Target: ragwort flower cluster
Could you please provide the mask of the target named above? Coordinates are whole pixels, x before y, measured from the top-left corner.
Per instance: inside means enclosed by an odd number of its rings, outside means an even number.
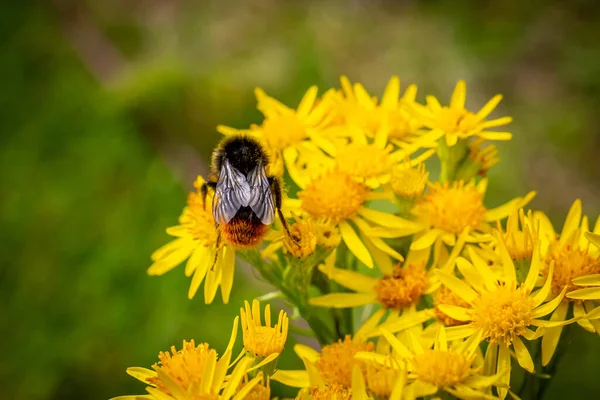
[[[275,290],[263,299],[281,298],[293,312],[292,321],[283,310],[273,326],[269,304],[262,322],[259,301],[248,303],[240,310],[244,349],[235,358],[233,351],[238,325],[236,317],[229,345],[221,356],[207,343],[197,346],[193,340],[158,356],[160,361],[150,369],[130,368],[127,373],[146,383],[148,395],[120,397],[156,399],[269,399],[271,379],[297,389],[297,399],[328,399],[505,398],[534,393],[540,386],[537,379],[551,379],[556,367],[550,364],[568,346],[559,346],[564,328],[575,323],[591,333],[600,333],[600,218],[592,227],[579,199],[574,202],[559,232],[541,210],[524,210],[536,193],[532,191],[491,208],[485,198],[488,186],[487,171],[500,161],[494,142],[513,138],[504,128],[512,119],[506,116],[490,118],[503,97],[496,94],[477,111],[466,107],[466,83],[459,80],[448,103],[428,94],[423,105],[417,101],[417,87],[411,84],[402,92],[399,78],[391,77],[380,99],[343,75],[339,89],[330,89],[319,96],[317,87],[310,87],[296,108],[288,107],[258,88],[255,93],[264,120],[247,128],[217,127],[229,144],[239,138],[261,149],[254,165],[247,162],[248,148],[231,153],[221,145],[215,152],[212,176],[198,178],[177,225],[166,230],[174,239],[153,253],[149,275],[161,275],[185,262],[184,273],[192,279],[187,295],[192,299],[203,283],[205,304],[213,302],[220,287],[223,303],[228,303],[233,286],[236,257],[249,263]],[[288,330],[317,338],[320,348],[298,344],[293,347],[304,368],[295,370],[277,369],[277,361],[286,344]],[[255,245],[244,246],[230,239],[232,234],[255,235]],[[306,321],[310,330],[297,326],[300,316]],[[280,197],[282,183],[288,190]]]

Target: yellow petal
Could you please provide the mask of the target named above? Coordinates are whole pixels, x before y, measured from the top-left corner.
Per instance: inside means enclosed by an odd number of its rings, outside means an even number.
[[[309,304],[317,306],[339,308],[347,308],[360,306],[377,303],[377,294],[374,292],[370,293],[332,293],[309,299]]]
[[[459,80],[451,96],[450,105],[451,109],[460,110],[464,109],[466,98],[466,84],[464,80]]]
[[[354,92],[358,103],[362,106],[368,110],[373,110],[376,106],[372,98],[365,89],[363,85],[359,83],[355,83],[353,86]]]
[[[495,108],[499,103],[502,99],[502,95],[496,95],[491,99],[481,108],[479,112],[477,112],[476,117],[481,120],[485,119]]]
[[[303,97],[297,109],[296,114],[299,119],[303,119],[309,114],[313,107],[317,96],[318,90],[317,86],[311,86],[308,90]]]
[[[483,371],[485,375],[492,375],[496,373],[497,369],[497,362],[499,347],[499,343],[490,343],[487,348],[484,359],[484,366]]]
[[[194,297],[198,289],[205,277],[209,267],[212,265],[215,256],[214,252],[215,250],[215,246],[211,246],[213,247],[206,248],[202,255],[204,258],[198,261],[198,266],[195,270],[190,287],[188,291],[188,298],[191,299]]]
[[[479,273],[475,267],[464,258],[458,257],[456,260],[456,266],[460,272],[464,277],[476,290],[481,291],[484,285],[483,277]]]
[[[446,328],[446,335],[448,341],[452,341],[465,338],[477,333],[479,329],[474,327],[470,325],[461,325],[459,326],[454,326]]]
[[[600,234],[593,233],[589,232],[586,232],[585,235],[591,243],[593,243],[596,247],[600,248]],[[600,223],[597,222],[596,225],[600,227]],[[600,216],[598,220],[599,222],[600,220]]]
[[[533,252],[532,259],[530,266],[526,279],[523,285],[525,292],[529,294],[534,288],[539,276],[539,272],[541,268],[542,264],[541,256],[540,251],[541,251],[540,246],[541,244],[539,240],[538,240],[535,245]]]
[[[360,327],[353,336],[353,340],[356,340],[357,342],[361,342],[372,336],[371,333],[374,332],[387,310],[384,308],[380,308],[367,319]],[[376,334],[380,333],[377,330]]]
[[[542,365],[545,366],[549,363],[555,351],[560,338],[563,326],[556,327],[547,329],[542,339]],[[552,315],[549,321],[562,321],[565,319],[568,309],[568,303],[563,301],[557,308]]]
[[[582,277],[574,278],[572,281],[573,284],[581,286],[600,286],[600,274],[591,274],[593,275],[580,276]]]
[[[399,261],[403,261],[404,257],[390,246],[381,239],[376,237],[370,237],[370,240],[372,244],[380,250],[393,257],[397,260]]]
[[[554,311],[559,304],[560,304],[563,299],[567,289],[567,287],[564,287],[560,294],[550,301],[534,309],[532,314],[533,318],[539,318],[545,316]]]
[[[352,227],[346,222],[343,222],[339,225],[342,238],[346,244],[349,250],[362,262],[368,267],[373,269],[373,261],[366,247],[362,242]]]
[[[500,381],[506,385],[508,388],[510,384],[510,374],[511,366],[510,353],[508,348],[502,345],[499,345],[498,352],[497,371],[509,371],[504,375],[503,375]],[[508,390],[504,387],[497,387],[498,393],[500,398],[503,399],[505,398]]]
[[[513,343],[514,349],[520,366],[530,373],[534,373],[534,364],[530,354],[526,347],[519,337],[515,337]]]
[[[303,370],[277,370],[271,377],[272,380],[282,383],[287,386],[298,388],[302,388],[309,387],[310,385],[309,379],[307,371]]]
[[[389,213],[373,210],[365,207],[359,208],[358,214],[364,218],[386,228],[391,228],[398,229],[405,233],[412,234],[422,229],[422,226],[411,221]]]
[[[590,322],[589,320],[585,319],[585,317],[586,313],[582,304],[580,303],[574,302],[573,307],[573,313],[574,317],[578,317],[583,319],[578,320],[577,322],[581,327],[590,332],[592,333],[596,332],[594,327]]]
[[[535,197],[536,193],[535,191],[532,191],[523,197],[518,197],[498,207],[491,209],[487,211],[484,217],[485,221],[491,222],[503,219],[507,217],[516,209],[522,208],[526,205]]]
[[[393,333],[402,331],[412,327],[423,323],[428,320],[432,318],[432,314],[431,310],[422,310],[408,315],[404,314],[402,317],[397,320],[389,322],[386,322],[379,327]],[[368,337],[379,335],[379,330],[374,334],[369,334]]]
[[[319,352],[308,346],[300,344],[296,344],[294,347],[294,351],[298,356],[299,358],[308,360],[310,363],[314,363],[318,360],[319,356]]]
[[[488,128],[500,126],[508,124],[512,122],[512,118],[510,117],[503,117],[495,119],[486,121],[479,124],[478,127],[480,129],[486,129]]]
[[[351,384],[352,400],[368,400],[369,398],[367,395],[365,381],[359,365],[354,365],[352,372]]]
[[[440,304],[438,307],[440,311],[452,318],[459,321],[471,321],[472,319],[470,310],[462,307],[450,305],[444,305]]]
[[[560,237],[560,244],[564,245],[579,226],[581,220],[582,214],[582,203],[580,199],[576,199],[573,203],[566,217]]]
[[[363,240],[373,259],[375,263],[378,267],[382,274],[387,276],[392,275],[393,271],[393,265],[389,255],[384,252],[378,248],[374,246],[370,238],[366,236],[363,236]]]
[[[329,272],[327,272],[327,267],[323,266],[319,266],[319,270],[326,274],[330,278],[343,286],[356,292],[369,293],[373,293],[374,286],[378,283],[379,279],[367,276],[353,271],[336,268],[334,268]]]
[[[554,261],[551,261],[549,268],[548,275],[544,284],[541,289],[537,292],[533,298],[534,307],[537,307],[545,301],[550,293],[554,268]]]
[[[393,76],[389,81],[384,91],[381,102],[381,106],[383,107],[395,109],[397,107],[400,94],[400,80],[397,76]]]
[[[513,139],[512,138],[512,133],[508,132],[500,132],[484,131],[477,134],[477,136],[487,140],[496,140],[500,141]]]
[[[470,304],[473,304],[478,297],[477,293],[466,283],[462,281],[454,276],[444,272],[437,270],[435,272],[445,286],[457,295]]]
[[[389,331],[385,329],[381,329],[381,333],[386,339],[390,344],[395,351],[402,357],[411,359],[413,357],[413,353],[394,335]]]
[[[579,289],[569,292],[566,297],[573,299],[586,300],[600,300],[600,287],[592,287],[590,288]]]
[[[146,368],[140,367],[129,367],[126,371],[129,375],[147,384],[151,384],[146,380],[149,378],[155,378],[157,375],[155,371]]]
[[[221,284],[220,283],[221,289],[222,299],[224,304],[228,303],[233,283],[235,268],[235,252],[234,248],[229,246],[225,246],[222,250],[224,254],[219,266],[222,271]]]
[[[410,248],[413,250],[420,250],[425,249],[431,247],[435,240],[444,232],[438,229],[430,229],[422,234],[418,235],[414,238]]]

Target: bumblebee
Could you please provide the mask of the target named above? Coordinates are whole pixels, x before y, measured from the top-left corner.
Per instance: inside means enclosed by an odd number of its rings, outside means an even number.
[[[265,150],[257,140],[248,136],[233,136],[223,140],[212,155],[211,170],[207,181],[201,190],[205,206],[209,188],[214,191],[212,210],[217,229],[217,250],[221,245],[222,237],[235,248],[246,249],[257,248],[268,231],[270,225],[274,222],[276,213],[288,236],[290,236],[289,228],[281,210],[283,195],[279,178],[267,175],[265,167],[270,163]]]

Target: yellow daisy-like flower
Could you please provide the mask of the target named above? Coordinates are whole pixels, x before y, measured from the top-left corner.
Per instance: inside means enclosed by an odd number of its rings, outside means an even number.
[[[254,359],[246,358],[238,363],[231,373],[227,375],[231,360],[233,346],[236,338],[238,323],[238,318],[236,317],[228,347],[221,358],[217,357],[217,352],[206,343],[196,346],[193,340],[189,342],[184,341],[182,350],[177,350],[173,346],[170,353],[159,353],[160,362],[154,365],[152,370],[139,367],[128,368],[127,373],[137,379],[149,385],[146,389],[149,395],[137,395],[116,397],[111,400],[135,400],[139,399],[158,400],[196,400],[200,399],[213,400],[243,400],[263,378],[258,376],[240,387]]]
[[[250,354],[255,358],[261,358],[260,365],[265,365],[276,359],[283,350],[287,339],[289,324],[289,319],[287,315],[283,310],[279,312],[278,320],[276,324],[272,327],[270,304],[265,305],[264,317],[265,321],[263,326],[261,321],[259,301],[255,299],[252,303],[252,308],[246,300],[245,307],[240,309],[244,348]]]
[[[260,126],[254,125],[248,130],[240,130],[220,125],[216,129],[221,133],[227,135],[234,135],[242,133],[253,136],[262,141],[270,154],[271,163],[275,163],[282,158],[290,175],[294,175],[297,170],[296,163],[301,152],[318,153],[322,150],[331,151],[334,145],[321,134],[322,130],[330,123],[332,116],[331,110],[333,104],[331,98],[333,91],[326,93],[321,100],[317,101],[317,87],[313,86],[305,93],[296,110],[292,109],[266,94],[262,89],[257,88],[255,92],[258,103],[257,107],[263,114],[265,118]]]
[[[423,296],[436,290],[440,284],[439,280],[433,272],[437,266],[432,266],[430,270],[426,270],[431,251],[427,249],[418,251],[410,251],[403,266],[398,265],[394,266],[382,264],[382,271],[383,277],[379,278],[368,276],[352,271],[335,267],[333,257],[328,258],[325,265],[320,266],[319,269],[332,280],[347,288],[355,291],[355,293],[332,293],[309,299],[310,304],[318,306],[337,308],[345,308],[363,306],[373,304],[379,304],[382,308],[375,312],[363,325],[368,326],[375,326],[389,309],[390,312],[386,320],[388,324],[397,320],[398,316],[402,313],[405,324],[409,319],[416,324],[424,322],[431,318],[432,314],[429,309],[416,312],[416,306]],[[454,252],[445,264],[453,266],[454,261],[458,254]]]
[[[427,106],[422,106],[416,103],[412,104],[412,108],[419,121],[425,126],[431,129],[431,135],[437,138],[444,136],[447,146],[455,146],[459,139],[464,139],[474,136],[489,140],[511,140],[512,134],[508,132],[487,131],[487,129],[508,124],[512,121],[512,117],[503,117],[490,120],[485,120],[502,99],[502,95],[496,95],[491,99],[476,113],[469,111],[465,108],[466,94],[466,83],[461,80],[457,84],[451,97],[449,106],[442,106],[434,96],[426,96]]]
[[[362,262],[370,268],[374,266],[373,259],[377,260],[389,256],[394,257],[400,261],[403,258],[382,239],[409,235],[420,229],[419,225],[389,213],[373,210],[365,206],[366,202],[371,199],[381,198],[381,193],[374,192],[363,182],[357,179],[351,174],[336,167],[326,171],[307,181],[303,179],[296,182],[302,189],[298,194],[298,199],[286,199],[287,208],[301,214],[307,214],[317,223],[327,223],[339,227],[342,239],[353,254]]]
[[[541,318],[553,312],[562,301],[566,292],[566,288],[551,301],[545,302],[551,292],[554,267],[554,262],[550,266],[547,279],[539,291],[532,293],[544,264],[540,254],[539,243],[535,249],[527,277],[522,284],[518,284],[514,264],[503,241],[497,232],[496,237],[502,262],[502,275],[500,281],[488,265],[476,252],[470,252],[471,263],[463,258],[458,258],[456,264],[465,281],[442,271],[436,272],[444,285],[469,304],[466,308],[453,305],[439,305],[438,307],[443,313],[456,320],[466,322],[466,325],[447,328],[448,339],[452,340],[472,336],[490,341],[486,355],[487,365],[494,366],[488,373],[505,370],[509,371],[501,380],[508,386],[510,378],[510,349],[512,347],[520,366],[532,373],[534,366],[531,356],[521,338],[533,340],[544,334],[545,330],[539,328],[534,332],[529,327],[553,328],[574,321],[546,321]],[[508,391],[504,388],[500,388],[499,393],[503,399]]]
[[[425,164],[419,161],[411,160],[413,161],[405,161],[404,164],[398,164],[392,169],[390,181],[391,187],[395,194],[401,198],[406,199],[416,199],[422,196],[426,188],[429,181],[429,173],[426,169]]]
[[[571,308],[575,317],[579,317],[578,324],[590,332],[596,331],[595,324],[583,316],[595,307],[594,301],[569,296],[579,288],[574,284],[573,279],[583,279],[600,273],[600,248],[590,247],[589,242],[584,234],[589,231],[588,217],[582,216],[582,204],[578,198],[572,205],[565,220],[562,231],[559,236],[548,219],[542,212],[537,212],[533,215],[540,223],[540,239],[542,243],[542,254],[544,258],[545,264],[542,270],[543,275],[548,276],[549,266],[554,263],[554,273],[552,277],[552,289],[554,293],[559,292],[563,287],[567,287],[567,295],[551,316],[551,320],[556,321],[565,320]],[[542,365],[548,365],[555,351],[563,328],[560,326],[549,330],[542,340]],[[594,233],[600,233],[600,218],[594,228]]]
[[[306,370],[278,370],[271,378],[288,386],[309,389],[319,387],[334,391],[340,389],[348,391],[354,387],[353,369],[358,368],[363,374],[367,371],[364,362],[356,359],[355,355],[359,352],[372,352],[375,348],[374,343],[365,340],[370,336],[377,336],[379,333],[373,333],[383,313],[376,313],[378,318],[369,318],[355,333],[353,337],[347,336],[342,340],[332,344],[323,346],[320,352],[304,345],[297,345],[293,348],[297,354],[304,362]],[[427,312],[411,312],[395,317],[393,323],[389,320],[386,326],[391,326],[400,332],[406,329],[417,327],[432,316]]]
[[[596,303],[600,302],[600,274],[593,274],[572,279],[573,284],[583,288],[571,291],[567,294],[567,298],[584,301],[595,301]],[[586,232],[585,236],[587,237],[591,244],[595,246],[600,251],[600,234],[597,234]],[[600,333],[600,323],[595,319],[591,319],[590,321],[598,333]],[[585,307],[589,310],[589,307]]]
[[[206,304],[210,304],[214,299],[218,288],[220,285],[223,302],[228,303],[233,282],[235,265],[235,249],[225,242],[218,250],[216,247],[217,233],[211,208],[212,200],[212,193],[207,196],[205,207],[200,189],[206,181],[199,175],[193,186],[198,190],[189,194],[187,205],[179,219],[179,225],[167,229],[167,233],[177,238],[155,251],[151,256],[153,263],[148,270],[148,275],[162,275],[176,267],[186,260],[185,275],[193,278],[187,295],[190,299],[194,297],[200,285],[205,279],[204,292],[204,299]],[[211,268],[214,262],[216,256],[216,264]]]
[[[328,399],[332,398],[347,399],[353,399],[353,392],[364,391],[364,381],[362,375],[364,368],[364,363],[354,358],[359,351],[373,351],[374,347],[373,343],[357,340],[353,340],[347,335],[343,341],[324,346],[320,352],[304,345],[296,345],[294,349],[298,356],[303,360],[306,370],[277,370],[271,379],[292,387],[302,388],[301,395],[312,395],[312,399]]]
[[[318,229],[313,222],[310,218],[301,218],[294,213],[291,213],[296,222],[289,226],[291,237],[283,233],[278,237],[272,240],[265,248],[260,251],[263,258],[272,258],[277,250],[284,248],[286,252],[298,258],[302,259],[306,258],[314,253],[318,244],[323,245],[319,237]]]
[[[400,79],[394,75],[389,81],[385,89],[380,104],[375,97],[370,96],[364,87],[359,83],[352,84],[347,77],[341,76],[342,96],[338,100],[338,109],[342,116],[346,125],[350,127],[357,127],[369,137],[375,137],[382,127],[389,131],[389,137],[391,141],[401,147],[419,147],[419,143],[435,143],[435,138],[429,138],[428,133],[421,130],[422,124],[408,111],[407,106],[414,104],[417,92],[417,85],[410,85],[400,99]]]
[[[499,383],[502,376],[508,372],[504,369],[491,376],[485,376],[481,374],[481,360],[477,358],[477,351],[480,337],[474,336],[465,341],[456,341],[450,345],[445,329],[441,327],[432,348],[424,347],[416,336],[410,331],[405,331],[404,341],[383,328],[381,333],[389,343],[394,352],[392,356],[384,354],[370,353],[358,353],[356,357],[361,360],[375,362],[385,367],[389,370],[400,369],[404,362],[408,371],[408,377],[403,390],[407,398],[419,398],[429,396],[440,395],[443,391],[459,398],[496,399],[489,392],[490,387]]]
[[[410,248],[415,250],[427,248],[433,245],[436,241],[440,240],[450,246],[454,246],[458,235],[466,229],[472,232],[467,238],[466,242],[478,242],[491,239],[488,234],[491,230],[490,223],[507,217],[512,211],[520,208],[527,204],[535,195],[533,191],[522,197],[516,198],[494,209],[487,209],[482,202],[487,189],[487,179],[483,179],[477,185],[472,181],[460,181],[430,184],[429,191],[414,207],[412,211],[421,227]]]

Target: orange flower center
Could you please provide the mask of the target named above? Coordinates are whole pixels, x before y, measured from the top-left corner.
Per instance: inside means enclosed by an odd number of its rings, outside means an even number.
[[[433,350],[429,349],[423,353],[415,356],[413,360],[414,369],[413,372],[418,375],[419,380],[429,383],[441,388],[451,387],[463,381],[472,374],[471,364],[474,358],[468,358],[461,354],[450,351]]]
[[[181,350],[176,350],[175,346],[171,346],[171,352],[160,352],[158,357],[160,361],[152,367],[155,369],[159,369],[176,382],[179,386],[185,390],[194,382],[199,383],[209,356],[210,349],[208,343],[201,344],[196,347],[193,339],[189,342],[183,340],[183,346]],[[148,383],[155,385],[158,389],[167,394],[171,394],[163,382],[157,377],[147,378]],[[212,398],[207,396],[207,400]]]
[[[318,218],[323,217],[338,222],[355,216],[366,200],[369,190],[363,183],[357,181],[348,173],[334,170],[321,176],[309,183],[305,189],[298,193],[302,209],[308,213],[314,218]]]
[[[427,284],[425,267],[421,264],[415,265],[410,264],[406,267],[395,266],[393,273],[394,275],[380,278],[374,288],[377,293],[378,300],[384,307],[398,310],[402,309],[419,300]]]
[[[568,291],[581,288],[572,284],[572,279],[587,275],[600,273],[600,257],[595,257],[590,255],[587,248],[583,249],[576,245],[569,243],[562,245],[556,240],[551,245],[549,254],[546,258],[546,263],[545,274],[547,274],[547,267],[553,259],[555,264],[552,280],[553,293],[559,294],[565,286],[568,286]],[[567,299],[571,301],[577,300]]]
[[[359,344],[355,343],[351,340],[350,336],[346,336],[344,340],[333,344],[324,346],[322,349],[321,354],[316,366],[324,382],[328,385],[340,385],[346,388],[351,388],[352,368],[357,364],[364,368],[364,363],[354,358],[355,354],[361,351],[374,351],[374,344],[369,342]]]
[[[320,387],[315,386],[310,389],[310,398],[313,400],[352,400],[352,394],[351,390],[341,385],[334,384]],[[303,397],[301,396],[298,398],[303,399]]]
[[[456,181],[451,183],[447,182],[441,184],[436,182],[430,186],[430,191],[415,207],[413,212],[434,227],[450,233],[460,234],[467,226],[472,230],[477,229],[483,220],[486,210],[482,202],[483,195],[477,190],[473,184],[467,184],[463,181]]]
[[[532,313],[534,306],[533,302],[523,290],[519,289],[511,289],[502,285],[495,291],[484,292],[474,305],[472,312],[472,323],[483,330],[483,338],[489,338],[490,342],[495,343],[500,343],[509,346],[515,338],[522,335],[527,327],[531,324],[533,317]]]

